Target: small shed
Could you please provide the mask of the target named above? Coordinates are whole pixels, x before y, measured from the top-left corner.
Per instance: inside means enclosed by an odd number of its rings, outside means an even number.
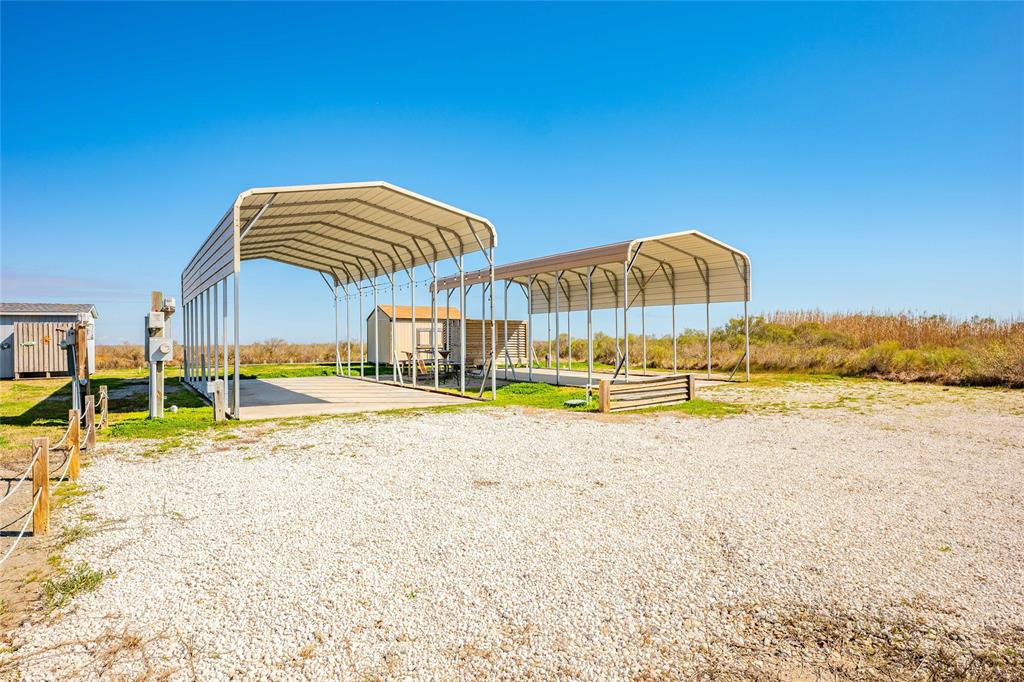
[[[375,315],[372,309],[366,319],[366,341],[368,361],[389,364],[392,360],[391,336],[392,332],[392,305],[377,305],[376,326],[374,322]],[[395,306],[395,334],[397,338],[396,350],[400,361],[406,359],[404,354],[412,351],[412,314],[413,310],[411,306]],[[416,328],[416,343],[420,357],[425,353],[429,354],[432,348],[432,310],[430,306],[415,306]],[[438,326],[436,331],[439,347],[444,348],[445,329],[448,320],[459,320],[461,316],[458,309],[438,306],[437,311]]]
[[[90,372],[95,371],[95,322],[98,316],[95,306],[90,304],[28,303],[2,302],[0,306],[0,379],[16,379],[28,377],[64,376],[68,374],[67,353],[59,345],[69,331],[80,321],[88,323],[88,359]]]

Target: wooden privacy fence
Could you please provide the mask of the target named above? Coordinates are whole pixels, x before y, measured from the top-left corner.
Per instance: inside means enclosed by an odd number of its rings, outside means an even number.
[[[467,319],[465,320],[453,320],[443,326],[444,337],[443,342],[450,350],[450,358],[454,361],[458,361],[460,354],[460,336],[459,325],[464,322],[466,326],[466,366],[483,366],[490,360],[491,340],[491,328],[489,320]],[[496,360],[498,364],[510,363],[514,364],[527,362],[527,322],[520,320],[508,320],[506,333],[506,321],[495,320],[495,342]],[[507,346],[504,340],[507,332]]]
[[[97,428],[105,428],[107,421],[107,402],[106,387],[100,387],[101,420],[97,423],[94,396],[86,396],[86,408],[83,416],[75,409],[69,410],[68,428],[58,442],[51,446],[47,436],[32,439],[32,453],[28,466],[17,482],[9,488],[0,500],[0,505],[10,499],[27,479],[31,477],[31,506],[25,516],[25,521],[10,547],[0,559],[0,566],[11,556],[31,523],[33,537],[49,533],[50,490],[59,486],[67,478],[78,480],[80,473],[80,457],[82,451],[92,451],[95,447]],[[50,452],[64,451],[65,455],[63,470],[55,484],[50,483]]]
[[[695,376],[691,374],[677,375],[632,383],[614,384],[609,379],[601,379],[599,386],[599,403],[600,411],[605,413],[680,403],[695,398]]]

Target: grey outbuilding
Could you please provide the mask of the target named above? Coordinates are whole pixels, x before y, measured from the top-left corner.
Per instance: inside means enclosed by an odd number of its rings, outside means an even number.
[[[68,372],[67,354],[59,343],[66,338],[67,332],[81,322],[86,322],[88,331],[88,361],[90,373],[95,371],[95,323],[99,316],[93,304],[38,303],[2,302],[0,306],[0,379],[16,379],[34,377],[66,376]]]

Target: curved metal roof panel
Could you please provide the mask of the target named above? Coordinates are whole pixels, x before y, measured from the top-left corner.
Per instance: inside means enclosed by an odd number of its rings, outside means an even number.
[[[497,231],[488,219],[383,181],[254,188],[241,193],[181,273],[184,303],[227,275],[238,271],[242,260],[264,258],[314,270],[332,276],[343,285],[490,248],[497,244]]]
[[[526,287],[532,286],[531,313],[545,313],[556,309],[556,295],[558,311],[587,309],[586,274],[591,271],[591,296],[593,309],[621,308],[626,290],[624,274],[628,266],[628,297],[630,306],[643,304],[650,306],[680,304],[750,301],[751,266],[749,257],[743,252],[696,230],[691,230],[642,238],[567,252],[503,265],[495,268],[495,281],[511,281]],[[465,273],[466,286],[489,281],[489,272],[483,269]],[[459,276],[450,276],[438,281],[439,291],[459,287]]]

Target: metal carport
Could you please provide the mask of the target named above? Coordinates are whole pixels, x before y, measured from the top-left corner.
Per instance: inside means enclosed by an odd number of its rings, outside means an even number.
[[[436,283],[439,263],[450,261],[459,275],[465,273],[464,256],[481,251],[487,260],[486,272],[493,272],[497,233],[490,220],[383,181],[368,182],[255,188],[240,193],[183,270],[181,277],[181,296],[184,325],[184,377],[188,383],[206,393],[208,382],[222,377],[227,387],[232,416],[240,417],[239,365],[240,271],[241,261],[263,258],[320,272],[335,300],[336,370],[340,375],[342,367],[338,331],[340,288],[345,292],[347,321],[349,301],[358,298],[361,308],[363,293],[370,289],[376,306],[380,277],[386,280],[394,306],[397,286],[396,275],[401,272],[408,274],[410,295],[415,306],[415,268],[425,266]],[[228,279],[233,283],[233,372],[228,368]],[[493,340],[494,322],[494,297],[491,285],[490,312]],[[433,323],[436,329],[436,288],[432,286]],[[460,387],[465,392],[465,361],[460,368]],[[461,309],[465,307],[465,288],[460,297]],[[437,342],[434,338],[435,386]],[[492,397],[496,384],[492,373]]]
[[[701,304],[706,305],[707,345],[707,373],[711,375],[710,307],[712,303],[744,302],[744,355],[746,377],[749,381],[749,329],[748,308],[751,292],[751,262],[744,252],[695,230],[690,230],[597,246],[498,266],[492,272],[482,270],[466,273],[462,279],[444,278],[437,283],[441,291],[488,280],[504,281],[504,314],[507,319],[508,291],[512,284],[518,284],[526,295],[529,314],[554,312],[555,338],[559,338],[559,312],[587,311],[588,367],[588,384],[592,383],[593,365],[592,311],[596,309],[615,309],[615,336],[618,349],[618,309],[622,308],[623,347],[614,373],[623,372],[624,380],[629,381],[629,310],[639,302],[646,365],[646,322],[644,312],[647,307],[669,305],[672,309],[673,369],[677,370],[676,329],[676,305]],[[529,380],[533,379],[533,319],[529,325]],[[559,356],[556,352],[556,380],[558,384]]]

